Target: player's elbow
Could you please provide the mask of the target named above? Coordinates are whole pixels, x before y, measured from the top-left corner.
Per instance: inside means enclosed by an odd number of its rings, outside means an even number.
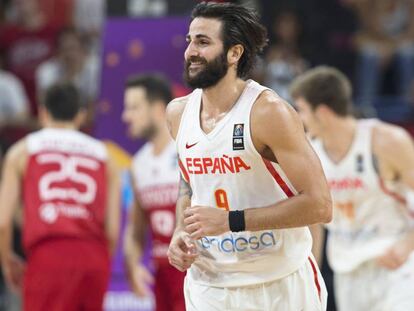
[[[315,210],[314,208],[316,215],[316,223],[327,223],[331,222],[332,218],[332,200],[329,194],[329,193],[325,194],[318,194],[318,195],[315,199]]]

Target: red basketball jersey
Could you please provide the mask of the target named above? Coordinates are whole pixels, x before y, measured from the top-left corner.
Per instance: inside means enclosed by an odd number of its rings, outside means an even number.
[[[107,194],[106,169],[107,150],[103,143],[75,130],[47,128],[27,136],[27,147],[29,158],[23,181],[24,222],[23,231],[23,243],[26,251],[45,239],[58,238],[72,238],[99,240],[106,243],[104,226]]]

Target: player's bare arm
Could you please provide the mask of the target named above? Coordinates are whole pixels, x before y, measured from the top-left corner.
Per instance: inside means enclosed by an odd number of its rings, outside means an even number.
[[[184,210],[191,206],[191,201],[192,191],[188,182],[184,180],[180,175],[179,192],[176,207],[176,226],[167,254],[170,264],[179,270],[184,271],[188,269],[194,261],[197,255],[195,253],[195,246],[191,240],[188,233],[184,231]],[[167,125],[173,139],[175,139],[177,135],[181,119],[185,106],[188,101],[188,96],[177,98],[167,105]]]
[[[142,249],[145,243],[147,226],[148,222],[140,203],[139,202],[135,195],[128,217],[128,222],[125,231],[124,245],[125,253],[127,264],[135,265],[141,257],[142,253]],[[135,185],[135,180],[131,182]]]
[[[188,95],[183,97],[177,98],[171,101],[167,106],[166,112],[167,124],[171,137],[175,140],[178,132],[181,119],[185,106],[188,101],[189,97]]]
[[[190,267],[197,257],[196,248],[187,231],[185,231],[184,218],[184,211],[191,206],[191,201],[192,191],[190,186],[180,174],[179,192],[176,207],[176,227],[169,246],[167,254],[170,264],[181,271],[185,271]]]
[[[13,235],[12,231],[13,225],[13,217],[18,206],[20,205],[22,173],[27,161],[27,154],[25,140],[21,140],[10,148],[5,158],[1,182],[0,193],[0,260],[5,278],[6,282],[11,289],[18,292],[21,288],[23,277],[24,267],[25,265],[22,259],[17,256],[13,251],[12,246]]]
[[[386,180],[399,180],[411,189],[414,192],[414,145],[411,137],[405,130],[399,127],[383,123],[379,123],[374,130],[373,145],[373,151],[378,160],[379,170],[380,177]],[[414,251],[414,231],[411,231],[403,238],[378,258],[378,263],[383,266],[390,269],[396,269],[406,262],[411,252]],[[407,199],[407,204],[414,204]]]
[[[114,162],[111,158],[108,158],[107,163],[107,174],[108,196],[108,203],[106,211],[105,228],[107,238],[108,238],[111,254],[115,249],[119,234],[120,214],[120,187],[119,172]]]
[[[328,186],[319,160],[307,140],[302,123],[293,108],[274,94],[267,91],[262,94],[252,111],[252,132],[253,142],[256,148],[262,156],[279,164],[298,193],[296,196],[262,210],[254,209],[246,211],[246,230],[261,230],[275,228],[290,228],[328,222],[331,220],[331,213],[332,205]],[[273,154],[274,159],[270,158]]]
[[[332,205],[328,186],[319,160],[307,140],[300,120],[294,109],[270,91],[264,91],[253,107],[251,115],[251,129],[254,146],[263,157],[279,164],[299,194],[295,196],[270,206],[257,208],[249,208],[245,210],[245,230],[252,231],[300,227],[320,223],[330,222]],[[228,212],[221,209],[212,209],[208,207],[195,207],[185,211],[186,230],[190,232],[193,239],[198,239],[206,235],[216,235],[221,234],[229,230],[228,217]]]
[[[179,187],[179,194],[176,206],[176,226],[167,254],[170,264],[181,271],[187,270],[195,260],[197,256],[194,243],[191,239],[189,233],[185,231],[184,218],[184,211],[191,206],[191,199],[192,193],[191,188],[181,175]]]
[[[149,270],[142,264],[140,262],[142,255],[142,250],[145,244],[147,227],[148,222],[143,209],[136,196],[135,195],[128,217],[129,217],[124,236],[124,244],[125,264],[127,271],[129,281],[135,294],[141,297],[151,296],[151,290],[150,286],[154,283],[154,278]],[[133,178],[133,184],[135,184],[135,180]],[[135,185],[132,189],[136,189]]]
[[[179,130],[179,126],[184,109],[188,101],[188,96],[178,98],[169,103],[166,110],[167,116],[167,124],[171,137],[175,139]],[[180,176],[179,191],[176,207],[176,232],[184,228],[183,222],[184,218],[184,210],[191,205],[191,201],[192,191],[188,181],[185,181],[182,176]]]

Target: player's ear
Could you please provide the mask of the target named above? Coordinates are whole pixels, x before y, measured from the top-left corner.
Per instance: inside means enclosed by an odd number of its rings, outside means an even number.
[[[315,110],[316,113],[321,114],[324,116],[330,115],[334,114],[333,113],[332,109],[327,106],[328,105],[321,103],[323,104],[318,105],[316,109]]]
[[[241,44],[237,44],[229,48],[229,49],[227,53],[227,60],[230,65],[232,65],[238,62],[242,56],[244,52],[244,48]]]

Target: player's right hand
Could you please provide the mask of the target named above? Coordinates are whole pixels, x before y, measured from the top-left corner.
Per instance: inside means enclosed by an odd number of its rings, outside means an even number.
[[[26,265],[25,261],[15,253],[11,253],[9,256],[5,256],[2,263],[2,268],[4,277],[7,285],[12,291],[16,293],[20,293],[22,286],[24,273]]]
[[[191,240],[190,235],[186,232],[182,230],[177,230],[174,234],[171,240],[167,254],[170,264],[180,271],[184,272],[189,268],[198,256],[196,249],[195,243]]]
[[[154,284],[154,278],[150,271],[142,264],[136,264],[126,270],[128,270],[128,275],[130,283],[132,290],[137,296],[142,297],[147,297],[152,295],[152,291],[150,287]]]
[[[382,255],[377,258],[377,263],[378,265],[390,270],[394,270],[399,268],[405,264],[413,250],[413,243],[412,239],[410,234],[410,236],[399,241],[398,241],[388,249]]]

